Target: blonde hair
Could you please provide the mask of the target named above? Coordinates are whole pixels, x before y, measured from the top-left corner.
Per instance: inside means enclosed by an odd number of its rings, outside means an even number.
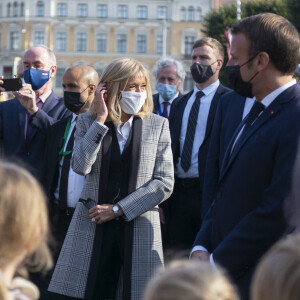
[[[0,162],[0,257],[0,269],[8,264],[13,259],[19,256],[26,249],[27,255],[21,267],[25,267],[35,271],[46,270],[52,267],[52,261],[47,241],[49,228],[48,219],[48,215],[45,196],[41,188],[38,183],[29,172],[12,163]],[[0,299],[5,293],[5,289],[0,281]]]
[[[160,274],[154,277],[147,286],[143,300],[225,300],[238,300],[237,294],[233,286],[221,271],[213,270],[209,263],[194,261],[174,261]]]
[[[112,121],[118,123],[121,121],[121,108],[119,102],[121,93],[125,88],[129,80],[141,74],[145,77],[146,86],[147,98],[140,112],[134,115],[135,116],[144,117],[152,113],[153,109],[153,102],[149,76],[147,71],[140,61],[130,58],[120,58],[113,61],[105,68],[100,77],[100,83],[106,83],[108,99],[107,101],[108,113],[107,121]],[[95,113],[95,109],[93,104],[90,109],[90,112],[93,116]]]
[[[251,300],[294,300],[299,299],[300,295],[300,234],[296,234],[290,236],[274,245],[268,253],[263,258],[259,264],[254,275],[251,291]]]

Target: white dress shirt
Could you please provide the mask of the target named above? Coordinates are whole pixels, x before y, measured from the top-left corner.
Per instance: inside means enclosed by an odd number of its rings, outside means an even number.
[[[76,204],[80,198],[81,193],[85,182],[85,176],[80,175],[74,172],[71,166],[70,167],[68,178],[67,202],[67,207],[74,207],[75,209]],[[59,199],[59,192],[61,175],[61,171],[64,159],[64,157],[63,156],[59,163],[59,171],[58,184],[55,192],[54,195],[56,199]],[[71,124],[68,135],[67,140],[65,144],[64,151],[66,151],[66,148],[70,137],[73,130],[76,125],[76,121],[77,115],[73,113]]]
[[[178,158],[178,162],[176,166],[175,175],[180,178],[194,178],[199,177],[198,164],[198,152],[201,145],[204,139],[205,135],[208,117],[211,103],[216,91],[220,84],[219,80],[218,80],[201,91],[205,94],[201,98],[200,106],[198,116],[196,127],[191,159],[191,165],[187,172],[184,171],[181,166],[181,157]],[[188,100],[184,110],[180,135],[180,157],[182,153],[186,135],[188,123],[189,115],[196,96],[196,93],[200,91],[195,84],[194,90],[191,96]]]
[[[164,105],[163,103],[167,101],[163,99],[161,95],[159,95],[159,107],[160,105],[159,115],[162,115],[162,113],[164,109]],[[174,100],[175,99],[178,97],[179,93],[178,91],[173,98],[166,102],[168,102],[171,104],[167,106],[167,112],[168,116],[170,115],[170,111],[172,103]]]
[[[296,84],[296,80],[294,79],[289,82],[275,90],[269,94],[264,98],[261,101],[261,103],[265,105],[266,108],[284,91],[293,85]],[[198,251],[200,250],[208,252],[208,250],[204,247],[200,245],[195,245],[197,246],[194,246],[191,252],[191,254],[196,251]],[[249,109],[249,102],[246,102],[244,107],[243,118],[248,114],[252,106],[251,105]],[[213,258],[213,253],[211,253],[210,256],[210,262],[213,267],[215,267],[215,264]],[[238,136],[240,135],[243,129],[242,127],[241,131]]]

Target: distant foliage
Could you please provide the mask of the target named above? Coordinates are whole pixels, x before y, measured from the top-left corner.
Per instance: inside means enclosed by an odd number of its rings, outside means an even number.
[[[224,47],[225,51],[225,55],[224,66],[220,73],[220,79],[223,84],[229,86],[225,73],[225,66],[228,60],[226,48],[226,40],[224,32],[230,28],[231,24],[236,23],[236,4],[235,2],[228,5],[224,5],[218,10],[214,10],[208,14],[204,18],[204,25],[202,32],[207,36],[213,37],[221,42]],[[241,9],[241,16],[242,18],[260,13],[269,12],[281,15],[291,21],[299,31],[300,27],[300,0],[250,0],[246,2],[242,2]]]

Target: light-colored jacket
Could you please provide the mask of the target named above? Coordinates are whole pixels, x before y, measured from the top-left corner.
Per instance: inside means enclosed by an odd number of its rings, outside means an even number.
[[[136,190],[118,202],[124,213],[125,221],[134,221],[134,230],[132,256],[131,287],[131,299],[140,300],[146,284],[154,274],[157,268],[163,265],[163,257],[159,215],[157,210],[152,210],[160,203],[169,197],[173,189],[174,177],[173,162],[168,120],[159,116],[153,114],[142,119],[142,131],[139,155],[135,160],[138,165]],[[79,201],[72,220],[50,283],[49,290],[57,293],[79,298],[84,298],[92,253],[96,225],[89,220],[87,210]],[[73,169],[77,172],[86,176],[86,182],[82,192],[81,198],[98,200],[99,185],[102,153],[101,142],[108,129],[96,122],[94,117],[88,114],[81,114],[78,119],[75,137],[75,145],[72,162]],[[119,283],[118,295],[121,295],[121,284]]]

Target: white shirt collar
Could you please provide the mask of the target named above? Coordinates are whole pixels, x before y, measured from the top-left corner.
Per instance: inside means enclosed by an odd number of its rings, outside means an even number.
[[[220,83],[219,79],[213,83],[202,90],[202,91],[206,96],[213,92],[219,87]],[[194,93],[192,94],[196,94],[199,90],[200,91],[197,87],[198,86],[194,85]]]
[[[265,105],[265,107],[268,107],[276,98],[278,96],[284,91],[293,85],[296,84],[296,80],[294,79],[284,85],[278,88],[269,94],[261,100],[261,103]]]

